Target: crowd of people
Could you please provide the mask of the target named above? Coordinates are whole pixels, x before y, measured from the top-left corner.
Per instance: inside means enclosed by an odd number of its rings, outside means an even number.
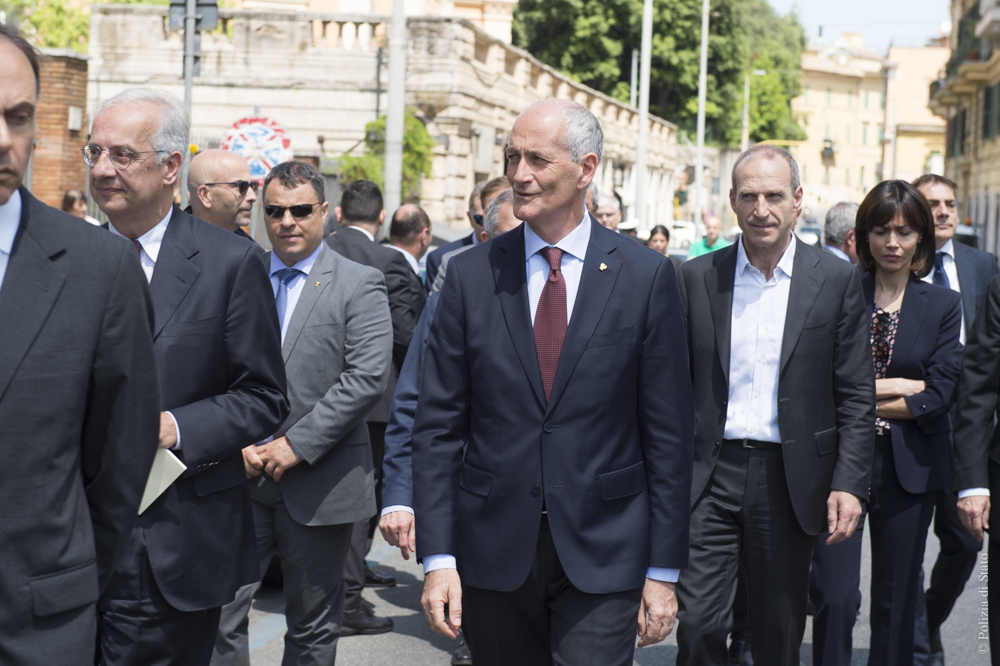
[[[825,251],[795,239],[803,192],[795,159],[778,147],[760,144],[742,153],[733,167],[730,202],[742,235],[730,245],[714,217],[687,262],[668,255],[669,228],[654,226],[646,248],[622,229],[620,203],[592,186],[604,146],[600,122],[584,107],[567,99],[536,102],[516,117],[506,148],[507,173],[477,185],[468,202],[472,234],[431,252],[432,220],[417,204],[391,211],[388,246],[376,241],[388,215],[377,184],[357,180],[330,203],[321,172],[302,160],[278,164],[258,185],[243,158],[219,149],[198,153],[188,171],[189,210],[173,203],[190,126],[184,106],[168,93],[129,88],[96,105],[84,154],[92,197],[108,223],[85,224],[86,196],[68,192],[61,212],[38,201],[21,182],[31,153],[40,80],[37,53],[13,29],[0,25],[0,313],[0,421],[7,464],[0,500],[11,509],[0,527],[0,664],[248,665],[250,604],[272,564],[281,572],[287,627],[282,664],[333,664],[340,636],[392,631],[360,591],[397,582],[364,562],[375,532],[424,567],[423,612],[430,628],[457,641],[451,664],[633,664],[634,649],[659,643],[677,627],[677,664],[798,664],[809,605],[813,605],[813,664],[851,664],[852,631],[861,601],[861,540],[866,517],[872,545],[870,665],[944,663],[939,631],[970,575],[991,519],[990,488],[1000,481],[1000,446],[992,441],[1000,384],[1000,272],[992,255],[955,242],[956,184],[940,176],[879,183],[859,206],[839,203],[827,215]],[[145,497],[150,469],[172,455],[186,469],[156,497]],[[942,546],[925,593],[922,561],[931,521]],[[254,204],[262,209],[268,253],[246,234]]]

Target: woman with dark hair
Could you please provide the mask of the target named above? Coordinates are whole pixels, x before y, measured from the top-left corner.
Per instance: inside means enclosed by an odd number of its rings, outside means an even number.
[[[665,225],[657,225],[651,230],[647,245],[651,248],[670,259],[674,266],[675,271],[679,268],[682,262],[678,257],[671,256],[667,251],[670,236],[669,231]]]
[[[73,189],[65,190],[61,208],[62,211],[85,220],[90,223],[96,225],[100,225],[100,222],[87,214],[88,204],[85,195],[81,190]]]
[[[869,503],[872,554],[870,666],[913,665],[914,653],[914,616],[926,537],[933,513],[935,492],[950,487],[951,455],[951,425],[948,412],[956,400],[962,350],[959,340],[961,306],[959,293],[920,281],[933,268],[935,244],[933,215],[924,197],[910,184],[897,180],[882,182],[871,190],[858,209],[856,221],[857,254],[864,276],[862,282],[871,317],[871,341],[876,382],[876,436]]]

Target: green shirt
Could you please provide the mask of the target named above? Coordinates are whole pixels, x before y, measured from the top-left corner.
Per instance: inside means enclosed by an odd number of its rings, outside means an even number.
[[[691,245],[688,255],[688,259],[696,257],[729,246],[731,243],[720,236],[715,241],[713,245],[708,246],[705,241],[705,237],[700,238]]]

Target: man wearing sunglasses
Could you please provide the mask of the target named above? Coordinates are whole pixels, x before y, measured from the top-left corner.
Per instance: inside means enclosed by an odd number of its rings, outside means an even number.
[[[481,202],[481,194],[488,181],[481,181],[475,185],[469,197],[467,215],[473,230],[470,235],[444,245],[434,250],[427,255],[425,276],[424,281],[425,290],[428,295],[432,292],[441,263],[445,255],[461,247],[478,245],[481,234],[484,229],[483,224],[484,208]]]
[[[250,226],[252,205],[257,201],[258,183],[252,179],[250,167],[244,158],[230,151],[219,149],[212,149],[196,154],[190,164],[187,184],[191,206],[189,212],[200,219],[252,241],[251,236],[244,230]]]

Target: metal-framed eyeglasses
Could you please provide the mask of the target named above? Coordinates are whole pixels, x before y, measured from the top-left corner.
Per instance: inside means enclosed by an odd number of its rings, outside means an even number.
[[[248,190],[251,189],[256,193],[258,192],[259,184],[257,181],[253,181],[239,180],[240,181],[226,182],[204,183],[204,185],[208,186],[229,185],[237,188],[240,196],[245,196]]]
[[[273,219],[279,219],[283,218],[286,210],[288,210],[294,218],[300,219],[308,217],[312,212],[315,207],[321,205],[319,202],[311,204],[301,204],[289,206],[265,205],[263,208],[266,216]]]
[[[119,170],[125,169],[140,155],[145,154],[171,152],[166,150],[138,151],[133,151],[122,147],[108,148],[102,148],[95,144],[88,144],[81,149],[83,157],[87,165],[92,168],[96,166],[103,152],[107,152],[110,160],[113,167]]]

